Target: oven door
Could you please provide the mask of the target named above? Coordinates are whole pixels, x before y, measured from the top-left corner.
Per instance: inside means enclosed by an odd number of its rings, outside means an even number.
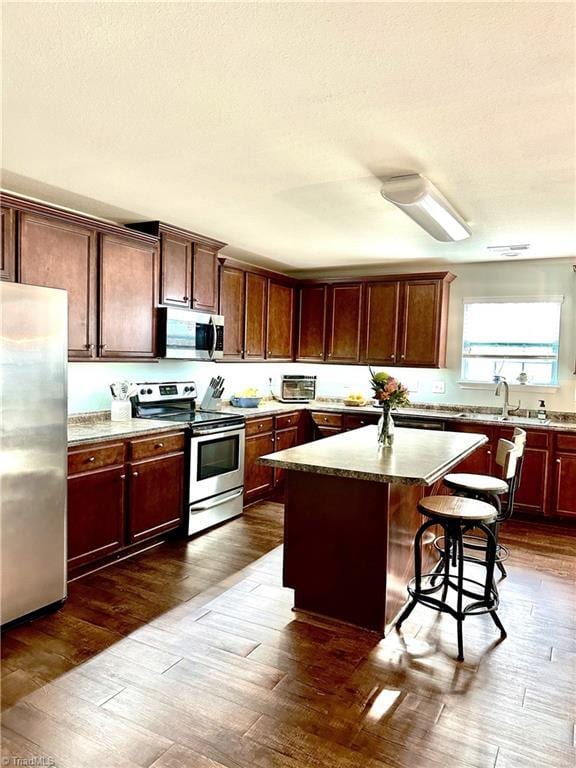
[[[232,426],[205,432],[201,434],[196,433],[191,437],[190,452],[190,476],[189,499],[190,504],[230,491],[243,488],[244,482],[245,427]]]

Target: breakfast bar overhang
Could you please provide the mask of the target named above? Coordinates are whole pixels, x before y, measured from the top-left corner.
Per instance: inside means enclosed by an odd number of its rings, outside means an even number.
[[[417,501],[433,492],[434,486],[465,458],[488,440],[484,435],[397,428],[393,446],[379,449],[376,425],[362,428],[264,456],[259,460],[266,465],[286,470],[283,576],[283,585],[295,589],[295,610],[306,611],[349,623],[383,635],[406,599],[406,586],[413,574],[413,538],[423,519],[417,510]],[[424,564],[432,562],[431,546],[424,544]]]

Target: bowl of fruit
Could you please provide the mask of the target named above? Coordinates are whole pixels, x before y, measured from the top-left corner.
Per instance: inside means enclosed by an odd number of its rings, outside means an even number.
[[[364,396],[360,393],[352,393],[347,396],[344,400],[344,404],[348,406],[358,407],[362,406],[366,404],[366,400]]]
[[[234,407],[245,408],[257,408],[262,398],[258,393],[257,388],[247,388],[241,392],[232,396],[230,402]]]

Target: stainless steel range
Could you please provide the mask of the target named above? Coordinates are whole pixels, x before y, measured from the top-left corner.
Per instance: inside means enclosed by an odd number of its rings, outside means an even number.
[[[186,424],[189,441],[188,535],[193,534],[243,513],[244,472],[245,421],[244,416],[196,410],[196,399],[197,393],[195,383],[190,381],[174,382],[146,382],[137,384],[138,392],[132,399],[134,417],[167,420]]]

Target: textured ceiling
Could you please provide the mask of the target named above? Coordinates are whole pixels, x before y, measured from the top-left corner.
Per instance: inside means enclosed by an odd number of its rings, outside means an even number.
[[[7,3],[3,5],[3,187],[118,220],[159,218],[229,242],[228,254],[272,260],[296,270],[412,261],[457,262],[493,259],[486,246],[530,242],[529,258],[575,255],[575,5],[571,3],[354,3],[83,3]],[[406,171],[423,172],[441,189],[471,225],[474,236],[462,243],[438,244],[379,195],[379,176]]]

